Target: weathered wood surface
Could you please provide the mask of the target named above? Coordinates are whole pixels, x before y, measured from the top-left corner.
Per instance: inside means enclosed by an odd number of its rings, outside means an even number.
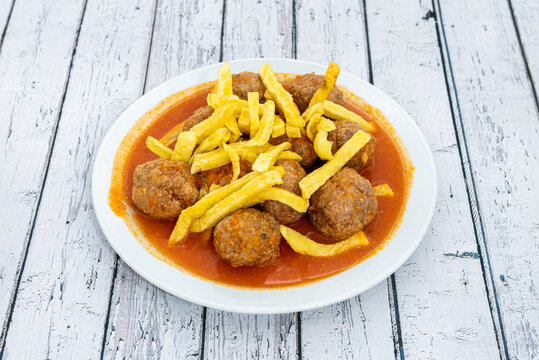
[[[0,0],[0,46],[1,46],[3,38],[4,32],[7,28],[7,24],[14,4],[14,0]]]
[[[439,18],[443,25],[443,34],[447,43],[446,60],[454,80],[453,106],[456,113],[460,147],[465,152],[464,165],[479,244],[489,291],[499,309],[501,320],[499,325],[503,329],[504,356],[514,359],[530,359],[539,357],[539,293],[536,284],[536,274],[539,267],[539,224],[538,220],[539,166],[539,149],[536,142],[539,137],[539,122],[534,100],[526,75],[525,68],[507,1],[474,1],[440,1]]]
[[[152,358],[175,359],[196,359],[201,356],[204,315],[203,307],[184,301],[169,294],[148,283],[127,266],[123,261],[119,260],[117,275],[114,281],[114,288],[103,358]],[[223,4],[211,0],[186,2],[168,1],[159,1],[157,5],[149,63],[146,81],[146,89],[148,90],[179,74],[207,64],[219,61]]]
[[[86,8],[52,153],[49,170],[15,303],[3,356],[5,359],[86,358],[98,358],[101,353],[115,255],[103,237],[93,213],[88,176],[93,156],[106,129],[129,104],[140,95],[145,73],[146,59],[154,13],[153,4],[142,1],[90,1]],[[57,16],[64,13],[67,21],[69,13],[64,10],[72,3],[66,1],[55,13],[45,12],[56,27],[63,28]],[[52,75],[57,64],[52,63],[50,69],[32,68],[33,73]],[[29,154],[31,144],[39,143],[40,133],[26,139],[28,146],[25,155]],[[65,37],[55,33],[48,46],[56,51],[58,41]],[[40,101],[26,98],[23,105],[40,105]],[[24,124],[24,119],[15,119],[14,124]],[[41,84],[46,92],[50,84]],[[44,112],[58,113],[45,107]],[[19,182],[25,177],[20,175],[15,181]],[[29,9],[20,16],[28,16]],[[61,63],[60,59],[48,58]],[[19,156],[20,161],[28,156]]]
[[[207,309],[205,329],[204,358],[209,359],[293,359],[297,357],[297,324],[295,314],[273,315],[244,315],[220,311],[212,309]],[[255,2],[248,0],[226,2],[224,18],[222,60],[231,60],[239,58],[260,57],[293,57],[293,18],[292,1]]]
[[[390,282],[384,282],[373,289],[353,299],[321,309],[302,313],[301,318],[302,341],[301,350],[303,357],[307,359],[325,359],[331,357],[351,359],[376,359],[394,357],[394,340],[398,342],[397,331],[393,334],[388,291],[390,287]],[[369,77],[368,53],[364,11],[361,3],[298,1],[296,9],[296,38],[297,55],[298,59],[314,61],[323,64],[331,60],[339,62],[343,71],[347,71],[368,81]]]
[[[31,235],[36,211],[40,198],[52,143],[69,73],[73,50],[76,45],[77,32],[83,9],[83,1],[60,1],[54,2],[36,0],[17,3],[14,7],[0,52],[0,152],[1,156],[0,167],[0,225],[2,232],[0,239],[0,314],[2,329],[0,339],[0,353],[4,341],[11,308],[25,256],[28,239]],[[5,22],[9,8],[0,11]],[[0,26],[1,32],[5,26]]]
[[[404,355],[411,359],[441,359],[450,354],[452,358],[498,359],[498,349],[483,277],[459,155],[447,91],[431,1],[395,1],[384,2],[367,1],[370,52],[373,69],[373,83],[385,91],[400,103],[411,115],[421,128],[433,150],[438,176],[438,203],[430,230],[416,252],[395,275]]]

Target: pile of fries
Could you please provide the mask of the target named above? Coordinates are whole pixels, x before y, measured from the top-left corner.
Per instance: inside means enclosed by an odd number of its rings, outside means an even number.
[[[351,158],[369,142],[371,136],[368,132],[360,130],[354,135],[333,155],[331,150],[332,144],[328,139],[328,133],[336,128],[333,120],[350,120],[359,123],[363,129],[372,132],[375,126],[358,115],[326,99],[336,82],[340,69],[338,64],[330,62],[322,85],[315,93],[306,111],[301,115],[291,95],[282,85],[268,63],[259,68],[259,74],[266,88],[265,103],[260,103],[258,92],[249,93],[246,101],[232,94],[232,77],[229,64],[225,62],[218,72],[218,83],[207,98],[207,104],[214,108],[213,114],[187,131],[182,131],[182,126],[176,126],[160,140],[148,136],[146,146],[159,157],[173,161],[182,161],[188,163],[192,174],[217,168],[232,163],[232,181],[224,186],[212,185],[207,193],[201,193],[199,200],[193,205],[183,210],[169,239],[169,246],[178,243],[191,232],[201,232],[214,226],[226,216],[239,209],[250,207],[268,200],[279,201],[302,213],[307,211],[311,195],[342,168]],[[287,134],[288,138],[296,138],[306,135],[313,142],[315,152],[326,163],[299,181],[302,197],[276,186],[282,184],[283,168],[275,165],[278,159],[302,160],[301,156],[290,150],[291,145],[288,141],[275,146],[269,143],[270,139]],[[331,256],[357,246],[369,244],[363,231],[337,244],[327,245],[317,243],[285,226],[280,226],[281,234],[296,252],[313,256]],[[250,162],[252,171],[240,177],[240,160]],[[377,195],[388,197],[393,195],[388,185],[377,188]],[[275,114],[277,107],[284,116],[284,120]]]

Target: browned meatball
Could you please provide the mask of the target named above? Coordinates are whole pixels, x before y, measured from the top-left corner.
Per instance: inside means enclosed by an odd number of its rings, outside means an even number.
[[[314,149],[313,144],[308,137],[304,135],[300,138],[289,138],[285,135],[279,137],[270,139],[270,143],[273,145],[277,145],[284,142],[290,142],[291,146],[291,151],[295,152],[302,157],[300,164],[303,168],[307,168],[311,166],[318,157]]]
[[[192,127],[206,119],[212,115],[214,110],[211,106],[205,106],[195,110],[195,111],[190,117],[185,120],[184,125],[182,129],[183,131],[187,131],[191,129]]]
[[[133,174],[132,200],[138,209],[156,219],[172,219],[178,217],[182,210],[194,204],[198,198],[198,190],[195,183],[195,177],[190,174],[189,165],[183,162],[174,162],[162,159],[157,159],[137,166]]]
[[[233,93],[242,99],[247,100],[247,94],[250,92],[258,92],[260,101],[262,104],[264,101],[264,94],[266,89],[259,75],[259,74],[251,72],[246,71],[238,74],[232,74]]]
[[[217,253],[234,267],[262,264],[279,256],[280,251],[279,246],[281,238],[279,228],[279,224],[271,215],[252,208],[247,209],[241,209],[226,217],[217,224],[213,231],[214,241],[214,245]]]
[[[356,122],[344,120],[335,122],[336,129],[328,134],[328,140],[333,142],[332,151],[334,153],[359,130],[363,130],[361,126]],[[349,160],[346,166],[352,168],[360,173],[373,162],[376,139],[372,136],[368,143]]]
[[[371,222],[377,212],[378,204],[373,192],[370,182],[353,170],[349,168],[344,168],[331,178],[321,187],[314,193],[310,200],[309,216],[312,224],[319,232],[336,241],[344,240],[358,232]]]
[[[314,94],[322,84],[324,80],[324,75],[305,74],[298,77],[291,83],[289,91],[292,95],[295,102],[301,112],[304,112],[307,108]],[[327,99],[339,105],[344,105],[344,100],[343,93],[335,86],[328,95]]]
[[[278,160],[276,163],[277,166],[281,166],[284,168],[285,172],[282,177],[283,183],[279,187],[289,191],[298,195],[301,195],[301,191],[299,187],[299,181],[306,176],[305,170],[300,166],[298,162],[290,160]],[[273,216],[278,221],[283,224],[290,224],[296,222],[302,217],[303,213],[298,212],[289,206],[277,201],[269,200],[264,202],[264,210]]]
[[[222,186],[229,184],[232,178],[233,172],[232,166],[230,163],[220,167],[209,170],[203,171],[196,175],[196,183],[199,188],[207,191],[212,184],[216,184]],[[240,177],[251,171],[251,165],[248,161],[242,160],[240,162]]]

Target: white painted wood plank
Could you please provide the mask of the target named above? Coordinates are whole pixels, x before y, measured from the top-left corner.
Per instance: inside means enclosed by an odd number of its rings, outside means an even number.
[[[116,118],[140,93],[143,85],[153,16],[153,4],[143,1],[89,1],[87,6],[56,138],[47,179],[14,309],[3,359],[84,358],[99,358],[102,348],[105,318],[107,313],[114,262],[114,253],[102,236],[94,216],[89,187],[89,170],[93,155],[105,130]],[[63,28],[61,18],[74,16],[67,2],[60,13],[50,14],[59,28]],[[58,33],[49,45],[54,48],[62,37]],[[39,135],[28,140],[29,144],[35,143]],[[33,104],[32,99],[25,99],[25,105]],[[41,73],[53,70],[35,69]]]
[[[473,178],[471,189],[477,202],[472,204],[480,217],[479,229],[482,253],[489,265],[507,342],[507,357],[517,359],[539,358],[539,292],[536,284],[536,273],[539,268],[539,224],[538,220],[539,204],[537,197],[539,190],[539,176],[537,139],[539,135],[539,123],[533,97],[527,80],[523,62],[507,2],[502,0],[486,1],[440,1],[441,14],[455,86],[470,164],[465,163],[465,168]]]
[[[50,146],[62,101],[83,6],[83,1],[58,1],[54,2],[36,0],[16,3],[0,52],[0,164],[0,222],[2,233],[0,240],[0,316],[2,323],[1,343],[4,338],[10,309],[20,272],[40,193],[49,153]],[[1,10],[2,22],[6,20],[9,3],[2,1],[6,8]],[[0,25],[0,32],[5,28]]]
[[[539,31],[538,27],[539,21],[539,1],[517,0],[510,0],[518,28],[532,78],[535,84],[536,90],[539,85]]]
[[[374,84],[382,89],[399,102],[411,115],[419,125],[434,152],[439,186],[438,203],[430,230],[420,246],[411,258],[395,275],[404,355],[411,359],[441,359],[449,356],[455,359],[494,359],[500,357],[486,292],[460,160],[453,124],[434,18],[427,15],[433,12],[431,0],[411,1],[392,0],[384,2],[367,1],[367,16]]]
[[[104,358],[152,358],[175,359],[197,359],[201,356],[202,338],[203,308],[175,297],[155,287],[136,274],[123,262],[119,260],[117,276],[115,282],[105,348]],[[222,15],[223,3],[210,0],[185,2],[169,1],[158,1],[147,79],[146,89],[150,89],[179,74],[219,60]]]
[[[244,315],[207,309],[206,324],[206,333],[204,347],[204,358],[211,359],[292,359],[297,357],[297,329],[296,318],[294,314],[275,315]],[[292,1],[255,2],[247,0],[240,1],[226,1],[226,7],[223,42],[223,60],[253,57],[291,57],[293,49],[292,27],[293,21]]]
[[[394,345],[388,291],[388,281],[383,283],[356,298],[318,310],[301,313],[301,346],[302,356],[307,359],[326,359],[330,357],[349,359],[386,359],[394,357]],[[324,1],[320,2],[298,1],[296,8],[297,59],[316,61],[325,64],[329,59],[339,62],[342,69],[367,80],[369,71],[363,8],[360,2],[340,2]]]
[[[12,8],[13,3],[14,5],[14,0],[0,0],[0,35],[1,37],[2,33],[6,27],[6,24],[8,20],[9,14]],[[0,45],[2,41],[0,37]]]

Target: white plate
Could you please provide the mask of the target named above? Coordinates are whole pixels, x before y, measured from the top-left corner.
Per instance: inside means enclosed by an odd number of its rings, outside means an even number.
[[[179,76],[157,87],[134,102],[114,123],[104,138],[95,158],[92,180],[92,194],[97,219],[111,246],[128,265],[144,278],[167,292],[189,301],[208,307],[229,311],[245,313],[282,313],[309,310],[342,301],[364,292],[384,280],[394,272],[409,258],[424,236],[429,226],[434,210],[437,193],[437,180],[432,154],[424,137],[410,116],[393,100],[383,92],[370,84],[350,74],[341,72],[338,82],[382,111],[400,136],[415,168],[413,184],[401,225],[387,246],[376,254],[348,270],[313,284],[294,288],[265,290],[245,290],[228,287],[205,281],[181,271],[151,255],[134,236],[121,218],[116,216],[107,204],[114,156],[125,135],[142,115],[167,96],[200,83],[216,79],[220,64],[214,64]],[[274,71],[301,74],[311,72],[324,74],[326,66],[296,60],[267,58],[230,61],[232,73],[244,71],[258,72],[258,67],[269,61]]]

